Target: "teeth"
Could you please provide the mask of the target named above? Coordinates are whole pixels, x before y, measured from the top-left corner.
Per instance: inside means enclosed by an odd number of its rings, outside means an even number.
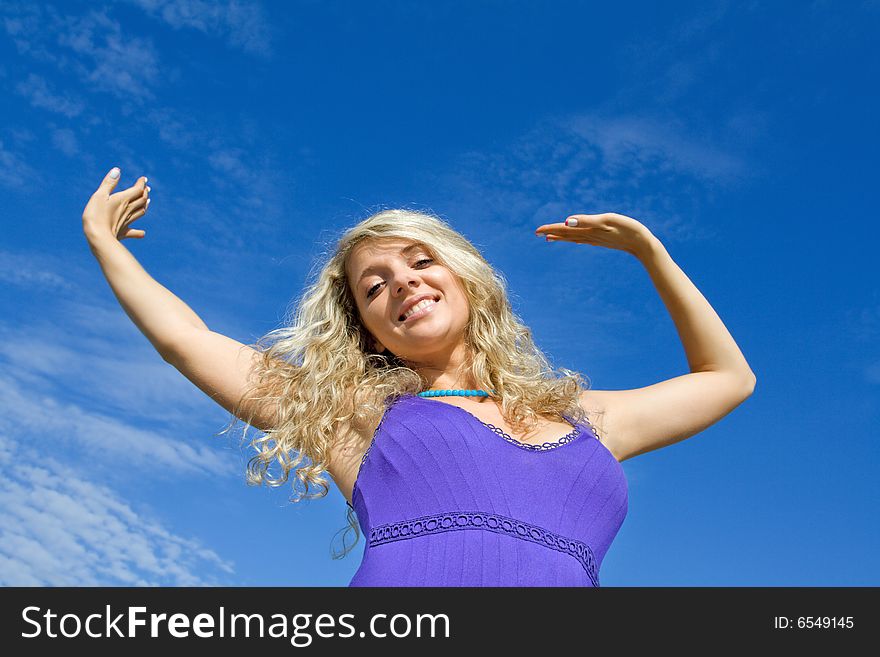
[[[436,303],[433,299],[425,299],[414,306],[407,311],[403,316],[404,320],[411,315],[416,312],[420,310]]]

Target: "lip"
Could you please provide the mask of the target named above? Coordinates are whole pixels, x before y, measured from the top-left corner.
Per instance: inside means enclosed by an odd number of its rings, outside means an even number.
[[[432,299],[435,301],[440,301],[440,296],[436,294],[420,294],[411,299],[407,299],[400,308],[400,312],[396,314],[398,318],[411,308],[417,304],[420,303],[426,299]],[[397,320],[399,323],[400,319]]]
[[[398,316],[398,322],[402,321],[399,318],[401,316],[410,309],[419,303],[425,300],[433,300],[435,303],[440,301],[439,295],[431,294],[418,295],[418,296],[406,301],[402,307]],[[415,313],[404,319],[401,323],[405,323],[410,320],[421,316],[430,311],[427,308]]]

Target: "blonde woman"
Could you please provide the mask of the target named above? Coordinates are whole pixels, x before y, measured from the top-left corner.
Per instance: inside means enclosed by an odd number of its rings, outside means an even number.
[[[644,224],[620,214],[575,215],[537,228],[536,236],[623,250],[645,265],[682,338],[691,373],[635,390],[593,390],[577,372],[551,366],[509,304],[504,280],[468,240],[436,216],[405,210],[386,210],[367,218],[343,233],[334,251],[302,295],[290,320],[250,347],[210,330],[190,308],[149,276],[120,241],[146,235],[130,225],[148,211],[150,189],[146,178],[118,193],[119,169],[112,169],[82,213],[84,234],[120,304],[165,360],[239,420],[261,432],[251,443],[256,452],[248,465],[248,483],[281,486],[294,471],[294,501],[328,494],[328,473],[348,502],[350,529],[363,532],[369,543],[350,586],[599,586],[599,567],[627,512],[627,484],[620,461],[684,440],[720,420],[752,394],[756,379],[740,350],[713,309]]]

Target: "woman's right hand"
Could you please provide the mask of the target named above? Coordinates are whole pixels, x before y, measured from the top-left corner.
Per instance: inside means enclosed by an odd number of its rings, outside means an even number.
[[[119,180],[122,171],[115,167],[106,176],[87,204],[82,215],[84,233],[89,241],[111,235],[120,240],[127,238],[142,238],[146,235],[144,230],[128,228],[131,223],[145,214],[148,208],[150,187],[146,186],[147,178],[142,176],[132,187],[112,194]]]

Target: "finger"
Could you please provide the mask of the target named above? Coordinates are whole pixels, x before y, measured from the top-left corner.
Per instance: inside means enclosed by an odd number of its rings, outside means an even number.
[[[535,234],[538,235],[544,235],[550,232],[558,232],[565,229],[565,224],[560,222],[560,223],[545,224],[537,228]]]
[[[114,167],[106,174],[97,191],[105,192],[109,196],[118,183],[122,171],[118,167]]]
[[[133,186],[123,191],[119,192],[123,199],[129,202],[143,195],[146,187],[147,177],[141,177]]]
[[[136,210],[130,214],[129,218],[129,222],[133,221],[143,216],[146,212],[148,203],[142,207],[140,209]]]
[[[598,214],[579,214],[571,215],[565,219],[564,225],[572,227],[584,227],[588,228],[600,225],[603,218],[607,217],[609,213],[602,213]]]
[[[580,230],[574,227],[567,232],[555,231],[544,236],[547,242],[558,241],[563,241],[580,244],[597,244],[595,234],[591,231]]]
[[[145,235],[145,231],[138,229],[129,229],[123,237],[124,238],[143,238]]]
[[[128,210],[131,212],[146,207],[149,203],[150,199],[145,194],[132,201],[128,204]]]
[[[539,228],[535,235],[539,237],[544,236],[544,237],[555,236],[558,238],[573,240],[578,238],[582,238],[588,235],[592,232],[581,227],[568,227],[563,224],[554,224]]]

